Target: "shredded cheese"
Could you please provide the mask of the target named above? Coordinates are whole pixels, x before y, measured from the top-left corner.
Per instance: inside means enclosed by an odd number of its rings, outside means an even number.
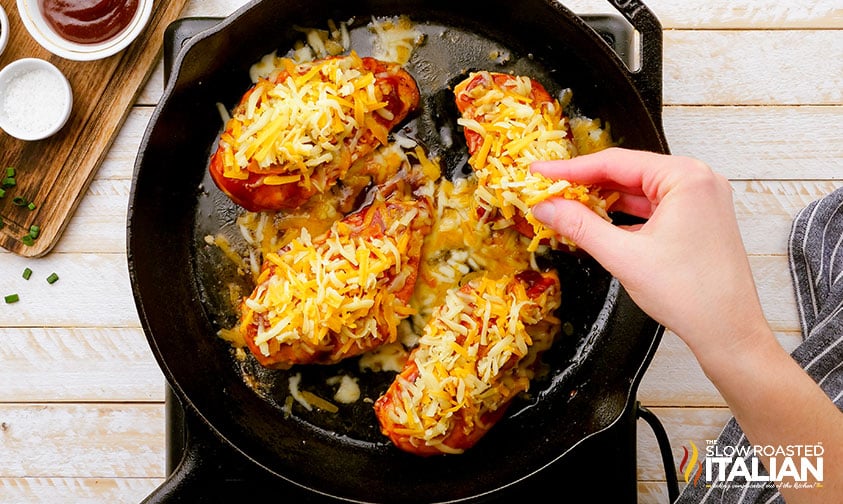
[[[457,439],[472,438],[474,429],[489,429],[484,423],[488,415],[503,407],[518,394],[528,389],[537,354],[549,347],[561,323],[552,313],[560,304],[559,283],[555,273],[542,274],[531,272],[549,282],[539,295],[528,295],[528,282],[517,275],[498,278],[490,276],[477,277],[461,288],[449,290],[444,302],[424,330],[418,346],[411,355],[409,373],[405,369],[387,393],[377,402],[378,418],[389,433],[408,438],[412,445],[433,447],[441,452],[458,453],[465,447],[448,441],[453,436]]]
[[[497,74],[484,71],[472,74],[455,88],[458,103],[465,105],[458,122],[468,133],[478,135],[483,140],[468,159],[478,180],[479,190],[475,194],[479,205],[487,211],[497,213],[505,220],[510,221],[519,216],[525,218],[532,228],[533,236],[527,250],[534,251],[545,239],[553,245],[558,242],[573,247],[573,243],[542,224],[532,215],[531,207],[549,198],[559,196],[584,203],[608,221],[608,204],[595,187],[573,184],[565,180],[555,181],[529,170],[531,162],[542,160],[568,159],[579,154],[570,132],[570,126],[559,102],[552,99],[528,77]]]
[[[378,199],[356,216],[360,222],[345,220],[337,221],[326,234],[314,239],[304,228],[300,236],[279,251],[266,254],[264,266],[254,291],[241,305],[241,329],[265,358],[272,355],[271,349],[283,345],[295,346],[302,362],[311,354],[328,362],[334,362],[384,343],[396,341],[398,322],[416,312],[408,305],[407,282],[415,265],[410,259],[419,255],[425,226],[429,218],[426,204],[420,201],[386,202]],[[321,357],[317,352],[329,353]]]
[[[272,184],[299,182],[306,186],[318,182],[314,177],[314,169],[318,166],[340,161],[349,144],[356,144],[367,129],[379,132],[384,128],[372,120],[370,115],[387,106],[374,74],[364,68],[362,59],[353,52],[347,56],[297,64],[291,60],[282,58],[280,63],[287,69],[274,81],[260,78],[244,100],[235,110],[219,142],[224,151],[224,177],[245,180],[250,172],[280,176],[264,182]]]
[[[374,47],[376,58],[403,65],[409,62],[415,48],[423,43],[424,35],[416,29],[410,19],[404,15],[396,18],[373,18],[368,28],[376,35]]]

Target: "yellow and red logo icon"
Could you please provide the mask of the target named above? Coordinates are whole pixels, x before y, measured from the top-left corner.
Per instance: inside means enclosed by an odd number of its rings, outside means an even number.
[[[686,483],[694,485],[696,488],[703,473],[703,464],[699,457],[699,451],[694,442],[690,441],[689,442],[691,448],[690,453],[687,447],[683,446],[684,455],[680,463],[679,469],[683,476]]]

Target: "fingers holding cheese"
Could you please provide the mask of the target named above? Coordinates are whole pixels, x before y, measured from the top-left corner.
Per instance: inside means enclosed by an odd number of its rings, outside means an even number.
[[[540,243],[547,243],[554,247],[560,244],[574,246],[566,237],[556,236],[555,232],[538,221],[532,214],[531,207],[547,198],[558,197],[580,201],[605,218],[614,197],[604,198],[597,187],[561,180],[553,180],[541,174],[532,172],[529,167],[534,161],[569,159],[578,154],[570,122],[558,100],[554,99],[540,83],[528,77],[482,71],[473,73],[454,88],[456,104],[462,116],[457,122],[463,127],[470,155],[469,164],[478,180],[478,188],[475,195],[478,211],[504,222],[533,239],[528,250],[535,251]]]

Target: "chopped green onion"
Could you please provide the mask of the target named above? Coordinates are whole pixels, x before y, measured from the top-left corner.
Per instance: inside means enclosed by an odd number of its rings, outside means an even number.
[[[32,211],[36,209],[36,204],[35,206],[34,202],[29,202],[27,206],[28,210]]]
[[[25,245],[30,246],[34,245],[34,238],[30,235],[28,234],[21,237],[21,243],[22,241]]]
[[[6,176],[9,177],[15,177],[16,173],[15,168],[13,167],[7,167],[6,170]]]
[[[46,281],[50,284],[52,284],[56,282],[59,278],[59,276],[54,272],[47,277]]]
[[[0,198],[1,198],[5,197],[6,191],[1,186],[0,188]]]
[[[37,239],[40,233],[40,227],[37,225],[31,225],[30,229],[29,234],[33,239]]]
[[[16,179],[13,177],[7,177],[3,179],[1,184],[3,188],[10,188],[15,186],[16,184]]]
[[[29,280],[31,277],[32,273],[33,273],[31,269],[27,267],[27,268],[24,269],[22,276],[24,279]]]
[[[19,301],[19,295],[17,294],[9,294],[11,295],[6,295],[4,298],[6,304],[10,304],[15,303]]]
[[[12,201],[14,205],[19,206],[24,206],[28,204],[28,202],[25,197],[19,196],[15,196]]]

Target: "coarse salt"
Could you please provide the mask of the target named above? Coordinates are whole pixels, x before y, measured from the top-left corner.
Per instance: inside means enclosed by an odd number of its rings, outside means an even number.
[[[69,104],[66,90],[59,78],[46,69],[36,69],[15,76],[10,79],[5,92],[2,97],[2,115],[6,116],[9,126],[14,127],[16,131],[31,136],[56,128],[63,119],[66,110]]]

